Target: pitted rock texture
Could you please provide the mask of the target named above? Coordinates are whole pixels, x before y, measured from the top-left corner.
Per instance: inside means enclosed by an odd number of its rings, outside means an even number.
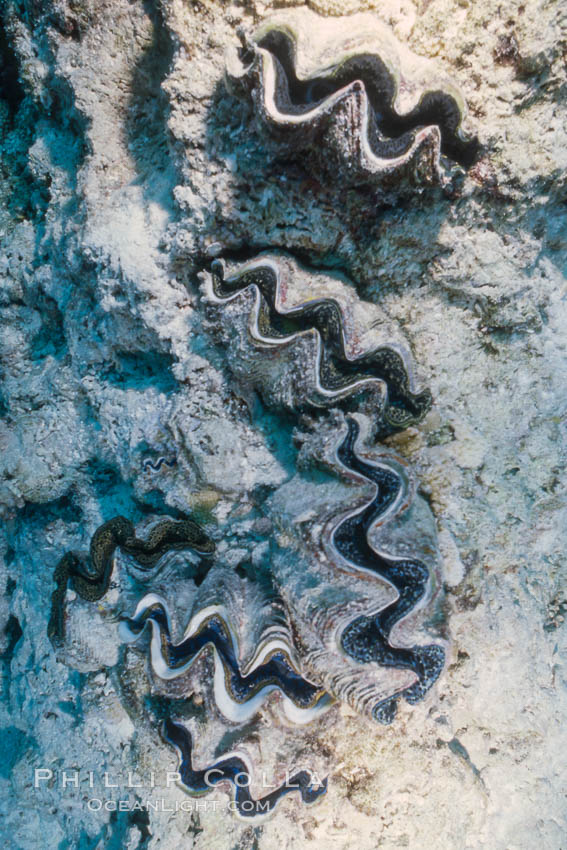
[[[453,198],[434,192],[393,205],[371,191],[318,182],[297,163],[288,167],[262,145],[248,111],[226,92],[223,82],[225,48],[275,9],[268,3],[161,3],[47,0],[32,7],[8,0],[1,8],[1,355],[0,437],[2,702],[1,838],[9,850],[48,847],[221,848],[428,846],[467,850],[560,850],[564,840],[565,808],[560,786],[564,747],[565,679],[565,259],[565,18],[560,5],[532,0],[345,3],[309,0],[309,8],[327,15],[371,9],[414,53],[436,61],[462,89],[480,143],[479,157]],[[149,517],[195,513],[215,538],[219,555],[237,574],[265,576],[274,562],[285,575],[287,517],[309,532],[312,495],[321,472],[309,448],[313,433],[310,421],[282,435],[280,422],[236,395],[222,355],[202,332],[197,276],[215,256],[283,249],[314,268],[340,270],[357,283],[360,298],[374,302],[402,327],[435,401],[421,426],[389,438],[390,447],[414,465],[422,492],[437,525],[446,581],[445,615],[452,646],[447,669],[426,706],[401,706],[397,721],[385,731],[346,709],[328,712],[317,727],[286,732],[267,710],[252,726],[227,729],[200,687],[211,667],[175,691],[147,687],[146,654],[121,646],[116,633],[118,593],[130,594],[119,558],[109,592],[99,607],[77,598],[69,608],[70,650],[62,664],[49,646],[47,626],[54,565],[66,550],[85,550],[96,527],[120,513],[142,527]],[[102,788],[102,774],[156,773],[157,795],[173,803],[188,799],[182,789],[165,787],[165,770],[176,770],[170,748],[155,735],[156,722],[173,699],[183,723],[197,727],[195,765],[213,764],[219,741],[242,748],[272,783],[305,763],[330,780],[326,796],[312,809],[301,809],[290,794],[267,822],[255,828],[234,819],[222,805],[217,812],[97,812],[87,809],[88,787],[61,789],[61,770],[95,771],[97,796],[124,799],[128,791]],[[173,558],[154,588],[162,595],[188,566]],[[34,767],[54,769],[56,781],[33,788]],[[183,590],[171,601],[181,621],[191,601]],[[345,493],[329,480],[324,501],[339,504]],[[402,547],[405,529],[391,530],[390,552]]]

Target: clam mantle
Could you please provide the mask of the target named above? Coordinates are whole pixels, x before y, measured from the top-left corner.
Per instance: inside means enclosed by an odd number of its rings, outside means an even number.
[[[386,188],[407,183],[411,186],[448,183],[455,164],[468,167],[476,155],[477,143],[462,129],[467,107],[458,87],[432,63],[417,56],[398,43],[393,33],[373,15],[361,14],[342,19],[322,19],[307,8],[282,11],[261,25],[250,38],[241,30],[241,47],[226,50],[226,79],[230,90],[236,97],[250,101],[257,122],[267,139],[289,155],[307,154],[312,167],[324,172],[327,179],[346,185],[375,184]]]

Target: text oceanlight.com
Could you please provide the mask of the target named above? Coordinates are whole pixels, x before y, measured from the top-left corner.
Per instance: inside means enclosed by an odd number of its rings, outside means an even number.
[[[103,809],[110,812],[117,811],[149,811],[175,813],[180,811],[188,813],[218,812],[223,806],[220,800],[193,800],[189,799],[178,801],[170,801],[163,798],[156,798],[141,800],[137,799],[133,801],[125,799],[117,800],[108,799],[104,800],[96,797],[87,800],[87,808],[91,811],[99,811]],[[240,808],[247,803],[256,811],[264,810],[269,811],[269,803],[264,804],[260,801],[244,801]],[[230,801],[223,807],[232,811],[239,812],[239,806],[234,801]]]

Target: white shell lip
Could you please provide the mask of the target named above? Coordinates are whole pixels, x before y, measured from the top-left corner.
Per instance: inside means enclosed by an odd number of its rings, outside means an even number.
[[[253,290],[253,300],[248,320],[248,334],[253,347],[266,350],[282,349],[302,338],[310,337],[313,342],[313,362],[309,362],[309,386],[301,389],[294,387],[294,391],[315,407],[324,407],[333,402],[337,403],[363,388],[373,389],[386,419],[391,415],[388,403],[388,390],[386,381],[376,376],[362,376],[341,388],[326,388],[321,381],[320,368],[323,357],[323,344],[320,334],[314,329],[303,330],[275,339],[264,335],[259,326],[262,297],[257,286],[253,284],[221,296],[216,294],[213,283],[214,270],[218,268],[225,282],[233,282],[250,272],[265,268],[270,269],[276,279],[275,308],[281,316],[294,316],[302,307],[322,301],[334,301],[341,315],[341,338],[346,361],[355,365],[361,356],[386,349],[398,354],[407,377],[407,391],[414,397],[425,391],[416,385],[412,359],[404,340],[390,325],[384,326],[379,344],[369,345],[370,341],[363,333],[369,314],[377,310],[376,305],[362,301],[352,294],[349,281],[338,274],[332,277],[320,271],[313,271],[303,267],[293,258],[283,252],[265,252],[234,267],[222,259],[216,259],[212,265],[212,273],[203,276],[203,300],[212,305],[227,305],[245,297],[246,290]],[[407,424],[415,420],[408,413]]]
[[[359,117],[355,120],[361,125],[357,128],[359,168],[363,171],[379,172],[383,175],[392,172],[417,158],[423,153],[428,156],[428,148],[433,154],[432,167],[436,172],[441,142],[441,135],[437,126],[433,125],[426,126],[416,131],[414,139],[408,150],[396,157],[386,158],[377,156],[372,149],[368,139],[369,117],[369,100],[359,81],[352,82],[337,91],[307,112],[296,114],[281,111],[276,104],[275,98],[276,86],[276,74],[274,58],[270,52],[260,49],[264,80],[263,93],[263,108],[274,125],[287,128],[304,126],[310,122],[314,123],[325,118],[327,114],[335,115],[342,109],[355,114],[358,106]]]
[[[306,725],[322,715],[335,703],[330,695],[323,695],[312,705],[304,708],[295,704],[292,699],[285,695],[277,684],[269,683],[244,702],[234,701],[227,688],[223,663],[215,647],[211,644],[204,645],[197,654],[178,667],[170,667],[163,653],[161,626],[150,618],[139,633],[132,631],[126,621],[119,623],[119,635],[122,641],[129,644],[136,642],[149,623],[151,632],[150,651],[151,666],[156,676],[165,681],[176,679],[188,671],[204,651],[212,651],[214,662],[213,693],[216,705],[225,718],[234,723],[240,724],[248,721],[259,711],[268,697],[276,691],[279,695],[279,703],[288,722],[294,725]],[[240,670],[245,677],[262,664],[273,653],[280,651],[285,653],[294,667],[299,670],[294,650],[283,638],[266,636],[258,644],[253,658]],[[201,609],[191,618],[184,631],[183,638],[194,635],[204,621],[215,615],[221,618],[228,631],[235,656],[239,659],[238,640],[225,607],[220,605],[212,605]],[[154,606],[159,605],[165,612],[168,629],[171,634],[171,621],[169,609],[165,598],[151,592],[142,598],[136,608],[132,619],[137,619]]]
[[[407,149],[390,157],[373,149],[369,136],[371,104],[363,81],[356,79],[299,112],[278,102],[278,59],[263,42],[268,36],[278,34],[290,40],[294,75],[302,83],[318,80],[332,80],[346,61],[361,56],[375,56],[383,65],[390,80],[393,95],[388,95],[388,106],[401,118],[409,114],[428,93],[440,93],[454,102],[457,126],[449,131],[451,140],[474,145],[474,137],[463,129],[467,111],[465,99],[456,84],[438,70],[432,61],[415,55],[397,41],[392,32],[371,14],[360,14],[342,18],[322,18],[305,7],[283,11],[271,17],[261,25],[248,42],[249,51],[230,47],[226,53],[226,79],[228,88],[238,97],[252,100],[258,120],[268,134],[281,143],[298,149],[312,147],[314,135],[323,136],[322,148],[328,147],[331,154],[328,171],[333,175],[336,170],[332,163],[338,157],[341,161],[339,179],[351,183],[382,180],[396,174],[418,177],[418,183],[449,184],[453,161],[440,155],[444,136],[435,122],[426,122],[404,132],[411,133]],[[463,162],[472,156],[463,150]],[[323,150],[314,150],[320,159]]]
[[[308,8],[300,8],[282,10],[266,19],[253,34],[253,41],[257,44],[271,32],[277,30],[287,35],[294,46],[294,64],[297,78],[302,81],[309,81],[319,77],[331,77],[336,68],[349,59],[362,54],[375,54],[384,62],[394,82],[396,92],[393,106],[402,115],[416,106],[423,91],[439,89],[454,98],[464,119],[467,112],[466,102],[459,88],[451,78],[442,72],[433,60],[416,55],[398,41],[389,27],[370,13],[360,13],[338,18],[323,18]]]

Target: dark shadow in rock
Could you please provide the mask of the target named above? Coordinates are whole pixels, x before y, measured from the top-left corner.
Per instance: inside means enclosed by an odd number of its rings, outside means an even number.
[[[146,197],[173,211],[173,190],[177,178],[170,158],[169,141],[169,131],[167,125],[168,99],[161,86],[169,71],[173,56],[173,45],[158,2],[143,0],[143,7],[152,24],[152,36],[134,65],[130,82],[130,95],[125,123],[129,150],[133,158]]]
[[[58,358],[66,353],[66,341],[63,316],[55,300],[48,296],[41,289],[37,288],[33,292],[34,309],[38,312],[41,318],[41,328],[30,341],[30,359],[35,362],[49,355]]]
[[[15,615],[11,613],[4,629],[5,643],[5,649],[0,655],[0,670],[1,674],[0,697],[3,700],[8,701],[11,682],[11,663],[18,643],[23,636],[23,631],[19,621]]]
[[[0,388],[0,419],[6,417],[9,412],[9,405],[4,392]]]
[[[163,493],[157,488],[144,493],[143,498],[136,495],[131,482],[124,480],[117,466],[100,458],[96,457],[81,465],[80,470],[84,476],[85,480],[94,490],[100,507],[103,520],[107,521],[118,515],[122,515],[128,518],[135,524],[150,515],[168,516],[174,519],[185,519],[190,518],[189,514],[168,505],[165,501]]]
[[[4,779],[9,780],[13,769],[17,762],[23,758],[27,750],[36,746],[35,740],[20,729],[14,726],[9,726],[0,729],[0,738],[2,741],[2,758],[0,761],[0,776]]]
[[[105,830],[106,834],[105,840],[103,846],[108,850],[123,850],[127,845],[131,836],[131,827],[135,824],[141,832],[141,839],[137,846],[137,850],[144,850],[147,848],[149,839],[151,836],[149,829],[149,817],[148,810],[134,811],[130,809],[122,812],[112,811],[110,814],[108,825]],[[140,802],[138,796],[135,801]]]
[[[143,390],[153,388],[166,394],[174,391],[178,386],[172,371],[174,358],[166,352],[152,351],[134,351],[117,349],[114,353],[114,363],[107,362],[102,364],[99,369],[98,376],[113,385],[128,389]]]
[[[36,252],[38,256],[42,253],[41,244],[45,231],[45,219],[51,199],[51,176],[46,172],[42,177],[31,172],[27,156],[31,146],[40,136],[50,158],[51,165],[66,172],[69,180],[68,190],[71,195],[76,187],[77,173],[88,151],[86,135],[87,121],[75,106],[74,94],[69,82],[55,73],[56,60],[44,32],[40,32],[44,25],[39,20],[33,29],[39,33],[34,45],[41,59],[49,70],[43,82],[44,90],[49,93],[49,104],[44,105],[35,100],[22,81],[17,55],[10,42],[10,37],[0,17],[0,96],[8,107],[9,123],[0,130],[0,142],[4,178],[9,183],[8,210],[15,221],[28,220],[34,223],[37,231]]]
[[[12,48],[2,21],[0,21],[0,95],[6,102],[9,108],[9,115],[13,126],[17,113],[25,96],[25,93],[19,79],[17,58]]]
[[[57,499],[42,503],[26,502],[18,514],[18,519],[22,526],[41,528],[54,521],[61,520],[66,524],[79,522],[82,517],[82,511],[74,493],[71,491]]]

